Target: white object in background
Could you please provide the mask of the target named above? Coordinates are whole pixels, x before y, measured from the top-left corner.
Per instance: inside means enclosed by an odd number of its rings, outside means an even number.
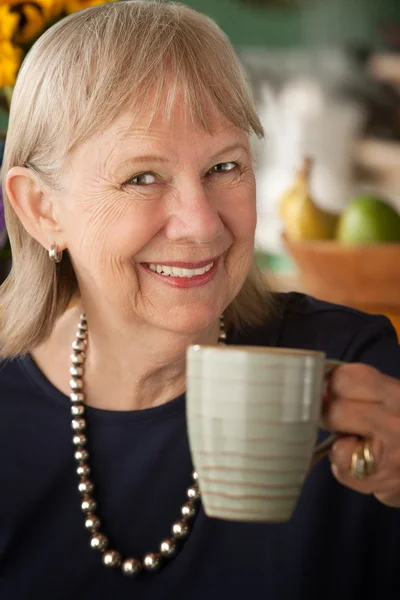
[[[365,117],[363,109],[356,103],[336,100],[327,96],[317,81],[309,78],[299,78],[288,83],[278,95],[267,82],[262,87],[262,95],[263,103],[259,114],[266,132],[266,138],[264,150],[257,174],[257,194],[258,224],[256,234],[256,245],[266,252],[282,252],[281,235],[282,225],[278,212],[278,207],[281,196],[294,182],[296,172],[306,155],[312,156],[314,165],[310,182],[312,195],[316,202],[324,208],[334,212],[340,212],[355,193],[352,171],[353,146],[358,136]]]

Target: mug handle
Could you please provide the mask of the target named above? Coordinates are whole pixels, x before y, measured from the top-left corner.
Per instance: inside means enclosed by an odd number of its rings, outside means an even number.
[[[312,457],[310,468],[314,467],[317,462],[328,454],[332,446],[336,440],[343,436],[343,434],[338,433],[334,433],[329,436],[322,442],[316,446],[313,452]],[[343,361],[333,359],[329,359],[325,361],[324,372],[324,377],[325,379],[330,376],[333,371],[339,366],[346,363]]]

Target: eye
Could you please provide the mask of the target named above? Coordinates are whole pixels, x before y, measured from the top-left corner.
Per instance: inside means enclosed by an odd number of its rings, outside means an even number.
[[[144,172],[146,173],[141,173],[136,175],[130,179],[126,182],[126,185],[143,186],[147,186],[156,183],[157,180],[155,175],[153,173],[149,172]]]
[[[236,169],[240,165],[236,162],[223,162],[225,163],[220,163],[212,167],[208,172],[209,174],[220,173],[227,173],[232,171]]]

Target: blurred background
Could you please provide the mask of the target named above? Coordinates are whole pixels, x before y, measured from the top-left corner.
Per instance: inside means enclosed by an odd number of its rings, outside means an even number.
[[[217,21],[236,47],[254,92],[266,134],[264,141],[254,140],[258,195],[258,226],[256,240],[256,257],[275,287],[308,292],[328,300],[354,306],[368,311],[388,314],[400,333],[400,2],[395,0],[204,0],[185,0],[188,4],[204,12]]]
[[[226,33],[236,48],[254,93],[266,134],[265,140],[253,140],[258,188],[257,202],[259,215],[256,242],[256,259],[277,288],[302,290],[328,299],[387,314],[400,326],[400,220],[400,0],[182,0],[187,4],[213,18]],[[102,2],[98,0],[40,0],[28,3],[23,0],[0,0],[0,138],[6,135],[8,102],[21,58],[29,45],[49,23],[70,12]],[[2,230],[0,205],[0,256],[8,257],[6,233]]]
[[[272,253],[281,247],[279,222],[276,206],[283,192],[291,183],[304,154],[311,154],[315,163],[312,175],[312,187],[315,199],[325,208],[339,212],[357,194],[365,192],[380,194],[400,208],[400,2],[395,0],[253,0],[185,0],[187,4],[211,16],[225,31],[238,50],[254,90],[266,134],[266,140],[257,146],[257,158],[259,221],[258,244]]]

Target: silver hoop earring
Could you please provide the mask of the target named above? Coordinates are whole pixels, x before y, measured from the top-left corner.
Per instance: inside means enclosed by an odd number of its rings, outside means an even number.
[[[55,244],[52,244],[48,252],[50,261],[51,261],[55,263],[60,263],[62,259],[63,255],[63,251],[57,251],[57,248]]]

